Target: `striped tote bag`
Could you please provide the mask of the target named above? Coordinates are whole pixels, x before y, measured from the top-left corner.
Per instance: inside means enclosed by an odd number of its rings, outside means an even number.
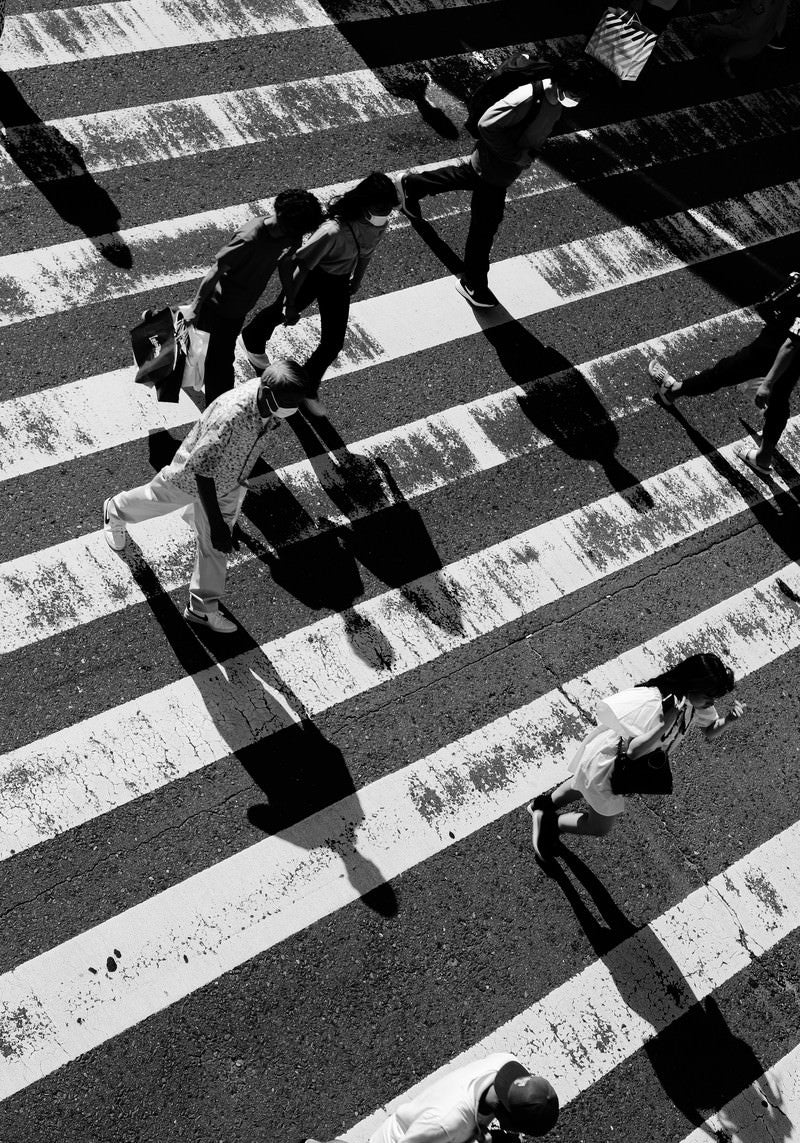
[[[584,51],[622,80],[633,81],[639,76],[655,45],[658,36],[643,25],[636,14],[619,7],[609,7],[605,11],[586,46]]]

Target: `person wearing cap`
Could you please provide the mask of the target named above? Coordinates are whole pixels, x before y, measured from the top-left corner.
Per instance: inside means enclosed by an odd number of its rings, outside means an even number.
[[[455,160],[449,164],[404,173],[396,179],[401,211],[413,222],[422,222],[420,198],[457,190],[471,190],[471,215],[463,263],[463,273],[456,288],[476,308],[492,308],[499,302],[488,286],[489,259],[494,239],[503,217],[507,190],[536,159],[565,109],[577,106],[587,89],[586,71],[580,63],[573,66],[555,65],[552,77],[521,85],[490,106],[478,120],[478,138],[471,156]]]
[[[109,548],[120,553],[126,546],[128,525],[183,509],[196,534],[196,556],[190,584],[189,602],[183,613],[186,620],[220,634],[232,634],[238,625],[221,614],[218,606],[225,592],[228,553],[234,548],[232,532],[247,490],[247,479],[269,440],[269,434],[280,426],[282,420],[296,412],[306,388],[302,369],[295,361],[275,361],[261,376],[225,393],[209,405],[184,439],[171,463],[161,469],[147,484],[106,498],[103,508],[103,529]]]
[[[203,373],[206,405],[234,387],[234,363],[236,342],[249,312],[257,303],[282,260],[297,250],[304,234],[314,231],[322,220],[322,209],[316,197],[307,190],[295,188],[281,191],[275,198],[272,213],[245,223],[217,253],[214,266],[205,274],[190,305],[180,308],[185,323],[209,334]],[[259,369],[269,364],[265,359]]]
[[[558,1097],[548,1081],[532,1074],[510,1054],[501,1052],[465,1064],[432,1083],[414,1098],[398,1106],[370,1138],[370,1143],[465,1143],[487,1139],[487,1129],[495,1121],[507,1132],[537,1136],[545,1135],[556,1123],[559,1111]],[[305,1143],[319,1143],[308,1138]]]

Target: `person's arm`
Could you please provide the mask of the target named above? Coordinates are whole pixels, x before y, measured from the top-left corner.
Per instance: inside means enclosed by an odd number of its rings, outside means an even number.
[[[652,731],[635,736],[627,743],[626,754],[634,759],[642,756],[654,750],[662,736],[669,731],[680,716],[682,709],[673,703],[667,712],[660,717],[657,725]]]
[[[211,543],[218,551],[229,553],[233,547],[233,543],[231,530],[225,522],[220,507],[213,478],[195,474],[195,479],[199,497],[209,521]]]
[[[371,254],[359,258],[350,283],[350,291],[351,295],[355,294],[360,286],[372,256]]]
[[[185,320],[189,325],[195,320],[197,313],[205,302],[212,294],[218,283],[222,280],[229,270],[228,266],[221,266],[217,264],[209,270],[200,282],[194,298],[189,306],[180,308]]]
[[[291,253],[283,266],[279,266],[279,275],[285,295],[285,324],[294,324],[299,316],[295,304],[299,290],[311,270],[316,267],[333,245],[335,237],[328,223],[323,223],[298,250]]]
[[[724,717],[717,717],[710,725],[702,727],[702,731],[706,739],[713,740],[729,729],[743,715],[746,708],[744,704],[735,700],[728,714]]]
[[[761,382],[755,394],[754,400],[757,407],[761,408],[765,407],[769,400],[775,383],[786,371],[790,365],[800,353],[800,339],[792,335],[781,345],[770,369]]]

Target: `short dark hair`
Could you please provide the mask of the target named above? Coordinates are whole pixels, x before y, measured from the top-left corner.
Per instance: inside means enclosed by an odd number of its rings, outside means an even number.
[[[559,61],[554,65],[553,78],[561,87],[572,93],[581,99],[598,86],[602,78],[600,65],[585,56]]]
[[[304,234],[315,230],[321,223],[323,219],[322,207],[316,197],[306,189],[288,189],[279,193],[275,198],[274,209],[277,220],[286,229],[296,233]]]

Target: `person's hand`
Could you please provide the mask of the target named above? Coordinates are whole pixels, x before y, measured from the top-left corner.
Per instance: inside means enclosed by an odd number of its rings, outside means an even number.
[[[757,407],[761,409],[765,408],[771,395],[771,385],[764,380],[762,380],[757,389],[754,396],[754,402]]]
[[[193,305],[180,306],[180,312],[186,325],[193,325],[196,319],[196,311]]]
[[[230,528],[222,521],[210,524],[210,537],[213,547],[218,551],[225,553],[229,553],[233,550],[234,544],[232,533]]]
[[[284,310],[283,319],[283,324],[286,326],[291,326],[297,323],[300,315],[298,310],[291,306],[287,305]]]
[[[742,717],[746,709],[745,704],[737,700],[735,700],[732,705],[725,721],[734,721]]]

